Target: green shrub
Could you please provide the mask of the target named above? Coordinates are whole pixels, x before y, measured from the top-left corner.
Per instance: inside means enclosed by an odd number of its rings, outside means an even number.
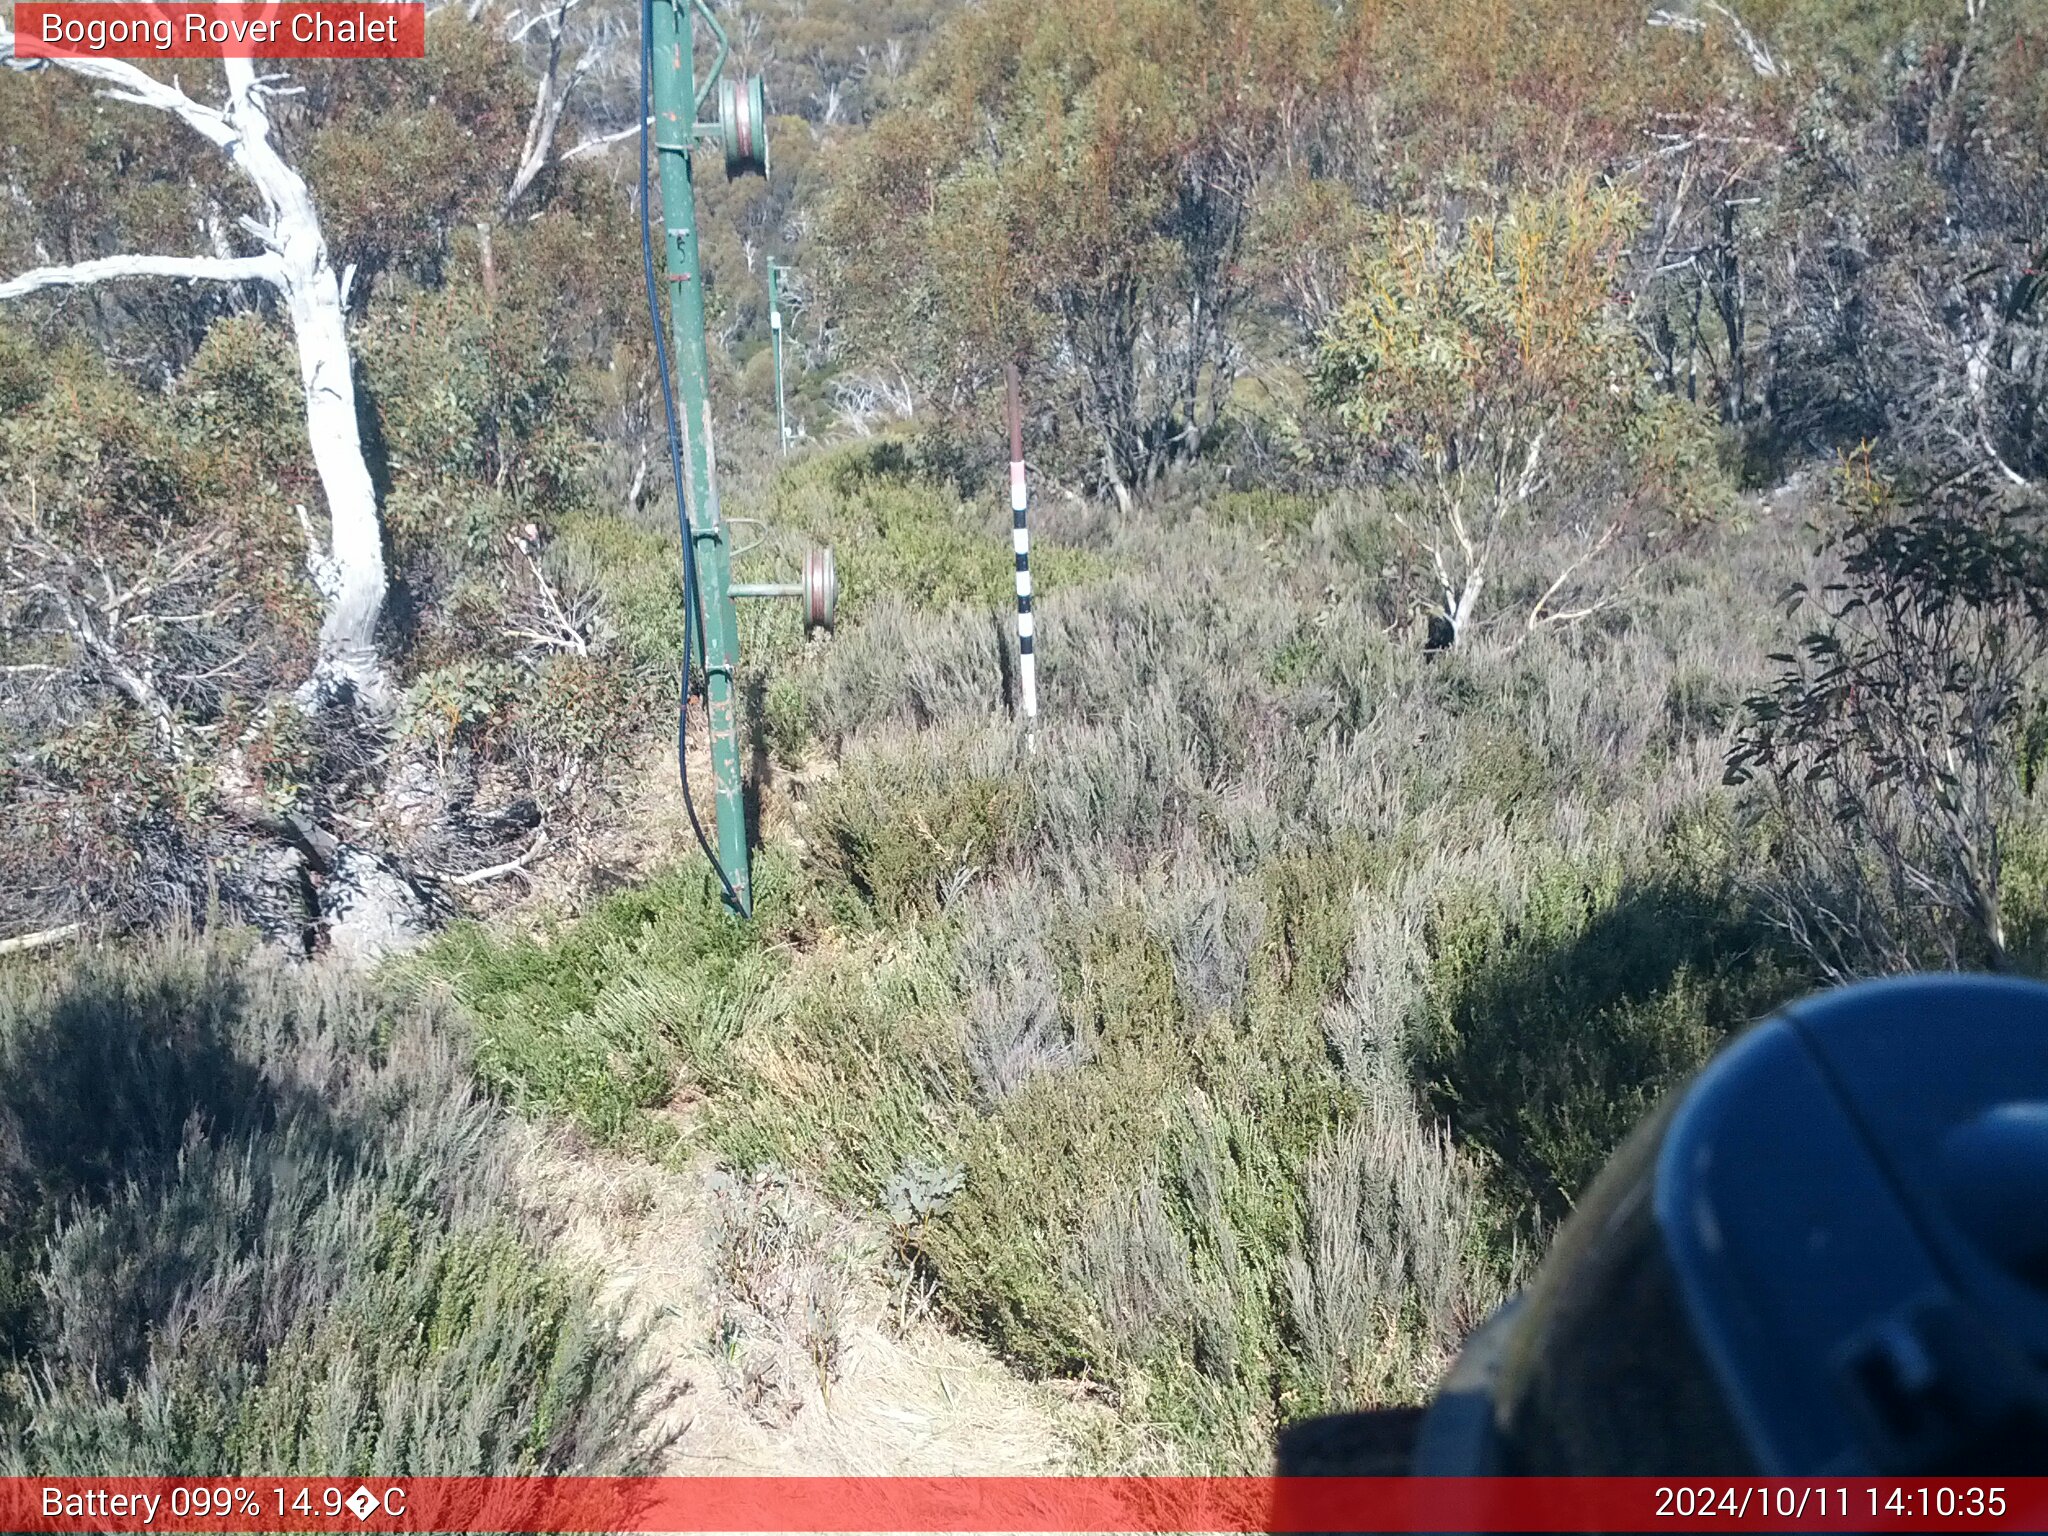
[[[2048,975],[2048,830],[2037,814],[2012,829],[2003,846],[2003,896],[2009,951],[2019,972],[2036,976]]]
[[[1287,852],[1266,863],[1261,872],[1265,903],[1272,918],[1262,972],[1267,984],[1267,1006],[1304,1016],[1319,1013],[1338,991],[1346,972],[1348,947],[1352,939],[1354,899],[1359,891],[1384,877],[1384,856],[1364,841],[1349,837],[1329,844]]]
[[[852,758],[813,800],[805,833],[821,866],[843,881],[876,911],[895,919],[932,914],[982,871],[1005,865],[1030,821],[1030,798],[1024,782],[1014,775],[962,765],[926,744],[899,754],[874,754]]]
[[[1255,1468],[1281,1416],[1419,1398],[1633,1118],[1735,1027],[1801,983],[1735,892],[1758,841],[1736,822],[1684,679],[1756,672],[1769,619],[1732,627],[1728,585],[1767,590],[1748,566],[1674,565],[1672,604],[1630,636],[1552,635],[1427,660],[1380,617],[1399,572],[1361,571],[1330,518],[1316,517],[1277,570],[1251,540],[1144,514],[1093,538],[1120,575],[1044,604],[1043,716],[1035,752],[1023,752],[1001,695],[1002,612],[899,590],[765,685],[757,703],[778,753],[812,740],[839,760],[802,801],[802,859],[764,849],[752,929],[724,920],[702,876],[669,879],[536,942],[492,940],[488,955],[442,957],[479,1009],[479,1053],[512,1092],[646,1143],[650,1101],[687,1084],[703,1149],[741,1170],[777,1168],[884,1215],[927,1185],[947,1195],[896,1224],[898,1255],[945,1313],[1029,1371],[1103,1380],[1190,1465]],[[828,528],[832,496],[921,498],[936,527],[962,512],[949,481],[875,448],[805,461],[782,484]],[[939,541],[889,581],[943,580]],[[575,1060],[612,1098],[578,1097],[558,1077]]]
[[[283,331],[252,315],[225,318],[211,327],[201,348],[179,380],[177,402],[181,415],[201,440],[239,453],[254,453],[270,474],[288,473],[305,451],[304,398],[291,342]]]
[[[13,327],[0,326],[0,415],[12,413],[35,403],[50,385],[50,374],[30,342]]]
[[[474,1019],[476,1068],[485,1082],[517,1104],[564,1113],[599,1141],[657,1150],[669,1144],[670,1132],[645,1112],[670,1102],[686,1064],[705,1061],[735,1026],[727,989],[759,963],[759,934],[725,912],[708,872],[694,867],[604,901],[591,915],[543,937],[496,937],[478,924],[457,925],[406,966],[413,977],[447,985]],[[772,914],[778,902],[774,865],[757,865],[756,903]]]
[[[967,1095],[968,1075],[957,1028],[947,946],[935,937],[914,935],[894,940],[876,936],[852,939],[843,953],[819,952],[765,980],[737,1017],[729,1045],[711,1062],[698,1057],[697,1081],[712,1091],[708,1135],[724,1160],[744,1168],[779,1167],[804,1170],[835,1195],[864,1206],[879,1202],[891,1179],[906,1166],[943,1163],[950,1129]]]
[[[683,632],[681,555],[674,530],[651,531],[609,514],[577,511],[558,517],[549,527],[548,564],[575,586],[601,594],[603,615],[612,632],[617,648],[609,659],[672,680],[680,660]]]
[[[492,487],[531,508],[567,509],[585,489],[607,373],[617,360],[610,345],[592,345],[618,322],[616,293],[590,286],[606,264],[617,260],[617,231],[579,213],[557,211],[499,228],[494,243],[496,269],[506,276],[493,293],[484,280],[475,239],[464,231],[456,254],[435,285],[394,284],[386,303],[372,306],[356,341],[388,466],[402,480]],[[565,295],[582,299],[596,311],[582,323],[565,323]]]
[[[948,1311],[1030,1373],[1041,1375],[1115,1374],[1113,1348],[1067,1270],[1068,1254],[1090,1206],[1122,1183],[1138,1179],[1155,1161],[1184,1081],[1183,1073],[1143,1052],[1121,1051],[1068,1075],[1040,1075],[1007,1100],[1001,1114],[973,1126],[958,1155],[966,1174],[963,1190],[933,1226],[924,1247]]]
[[[1736,689],[1728,680],[1703,673],[1687,671],[1675,675],[1667,687],[1663,711],[1666,729],[1673,741],[1682,742],[1699,737],[1718,738],[1735,717],[1740,701]]]
[[[227,327],[168,393],[140,392],[98,357],[72,346],[17,360],[13,408],[0,412],[0,543],[9,578],[0,582],[0,647],[10,655],[0,729],[0,794],[10,809],[0,833],[0,911],[32,928],[75,917],[125,927],[219,906],[233,917],[262,922],[268,901],[251,869],[247,831],[220,816],[218,751],[262,733],[269,704],[308,675],[319,621],[318,597],[305,577],[305,540],[286,499],[305,482],[279,469],[279,442],[303,444],[303,429],[221,424],[196,407],[234,391],[227,380],[262,371],[270,337],[253,322]]]
[[[761,691],[761,723],[765,741],[776,762],[784,768],[795,768],[802,764],[814,744],[817,708],[813,695],[798,681],[785,673],[778,672],[767,679]]]
[[[886,597],[932,612],[958,603],[1007,606],[1014,590],[1008,502],[991,493],[967,502],[952,481],[926,474],[901,444],[886,442],[832,452],[797,467],[778,481],[768,518],[778,530],[834,545],[840,580],[842,618],[851,624],[864,618]],[[1051,593],[1105,576],[1110,568],[1100,554],[1041,537],[1033,546],[1034,590]]]
[[[1107,909],[1066,910],[1055,930],[1054,947],[1068,1029],[1076,1039],[1094,1045],[1174,1048],[1183,1036],[1183,1018],[1170,953],[1148,926],[1142,909],[1129,904]]]
[[[1316,515],[1317,501],[1309,496],[1263,488],[1255,490],[1222,492],[1216,499],[1215,513],[1224,523],[1241,526],[1258,537],[1286,536],[1306,531]]]
[[[489,658],[465,660],[424,672],[411,681],[401,703],[398,725],[400,739],[425,744],[441,757],[459,744],[471,742],[492,723],[512,697],[518,678],[510,666]]]
[[[1561,788],[1556,771],[1536,744],[1523,731],[1510,724],[1476,726],[1463,734],[1452,783],[1457,797],[1470,801],[1486,801],[1505,816],[1553,802]]]

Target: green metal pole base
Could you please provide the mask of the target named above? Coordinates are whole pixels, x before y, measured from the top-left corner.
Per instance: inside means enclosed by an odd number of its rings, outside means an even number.
[[[690,0],[658,0],[653,7],[653,104],[665,237],[663,243],[681,421],[689,483],[687,521],[696,556],[698,613],[702,614],[708,721],[715,792],[716,845],[741,916],[751,914],[752,895],[737,713],[738,622],[730,592],[730,548],[719,512],[710,403],[702,273],[696,224],[691,154],[698,137],[693,50],[695,12]]]

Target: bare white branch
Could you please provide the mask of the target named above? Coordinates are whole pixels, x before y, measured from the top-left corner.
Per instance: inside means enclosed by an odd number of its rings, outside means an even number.
[[[563,153],[560,159],[564,161],[595,151],[634,135],[639,132],[642,125],[635,124],[622,129],[585,139]],[[651,124],[651,117],[646,121]]]
[[[78,937],[83,931],[83,925],[77,921],[42,930],[0,940],[0,955],[9,955],[27,952],[67,942]]]
[[[172,114],[220,148],[230,148],[241,135],[223,111],[195,101],[175,86],[162,83],[128,61],[111,58],[51,58],[48,63],[108,87],[103,93],[112,98],[150,107]],[[0,24],[0,54],[11,58],[15,53],[15,33]]]
[[[1755,74],[1762,78],[1777,78],[1781,73],[1781,67],[1766,45],[1747,26],[1733,9],[1715,0],[1704,0],[1701,9],[1719,17],[1728,24],[1738,45],[1746,56]],[[1696,35],[1704,35],[1709,29],[1709,23],[1703,17],[1661,8],[1650,13],[1647,25]]]
[[[581,0],[566,0],[554,9],[541,9],[512,30],[509,40],[515,43],[521,42],[538,25],[549,25],[553,34],[558,35],[563,20],[568,10]]]
[[[169,113],[227,153],[235,168],[262,202],[262,216],[241,223],[267,250],[259,257],[141,255],[38,268],[0,286],[0,300],[51,287],[138,276],[270,282],[283,301],[298,352],[309,443],[328,506],[330,535],[323,556],[328,603],[317,670],[306,686],[307,699],[347,690],[376,710],[389,703],[389,679],[376,648],[375,631],[388,585],[375,487],[362,452],[341,289],[307,183],[274,147],[263,98],[275,76],[259,77],[250,58],[223,57],[228,99],[224,107],[207,106],[123,60],[99,58],[57,59],[50,63],[105,86],[104,95]],[[12,59],[16,42],[14,31],[0,26],[0,54]]]
[[[522,39],[535,23],[545,20],[549,23],[549,46],[547,62],[539,78],[522,153],[504,202],[509,213],[549,162],[560,121],[578,82],[597,63],[595,51],[585,50],[563,79],[561,67],[567,13],[580,0],[562,0],[554,9],[542,11],[517,30],[514,41]]]
[[[464,887],[478,884],[524,870],[546,848],[548,841],[547,830],[543,827],[537,831],[534,841],[524,853],[513,859],[500,864],[458,875],[443,875],[449,884]]]
[[[588,633],[595,615],[595,601],[587,596],[564,603],[537,560],[531,543],[515,534],[507,537],[524,558],[534,583],[539,603],[537,612],[521,617],[504,631],[508,636],[586,657],[590,649]]]
[[[261,281],[275,285],[283,283],[283,266],[274,255],[231,258],[136,254],[101,258],[71,265],[34,269],[0,283],[0,300],[19,298],[46,288],[84,286],[111,280],[151,277],[220,282]]]

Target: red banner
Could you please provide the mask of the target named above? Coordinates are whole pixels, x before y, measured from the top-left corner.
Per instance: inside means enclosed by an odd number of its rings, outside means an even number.
[[[15,51],[20,57],[91,58],[424,58],[425,5],[414,0],[254,0],[250,3],[177,4],[156,0],[17,0],[14,13]]]
[[[1541,1532],[1693,1530],[1796,1531],[2048,1531],[2048,1479],[1580,1479],[837,1477],[303,1479],[0,1478],[0,1529],[16,1532],[587,1532]]]

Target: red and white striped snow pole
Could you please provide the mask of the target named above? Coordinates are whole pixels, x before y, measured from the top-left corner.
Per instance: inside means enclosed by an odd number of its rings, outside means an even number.
[[[1023,449],[1019,375],[1014,363],[1007,367],[1008,401],[1008,421],[1011,441],[1010,492],[1013,521],[1020,669],[1020,705],[1028,737],[1033,745],[1037,707],[1034,642],[1033,594],[1029,563],[1028,497]]]

